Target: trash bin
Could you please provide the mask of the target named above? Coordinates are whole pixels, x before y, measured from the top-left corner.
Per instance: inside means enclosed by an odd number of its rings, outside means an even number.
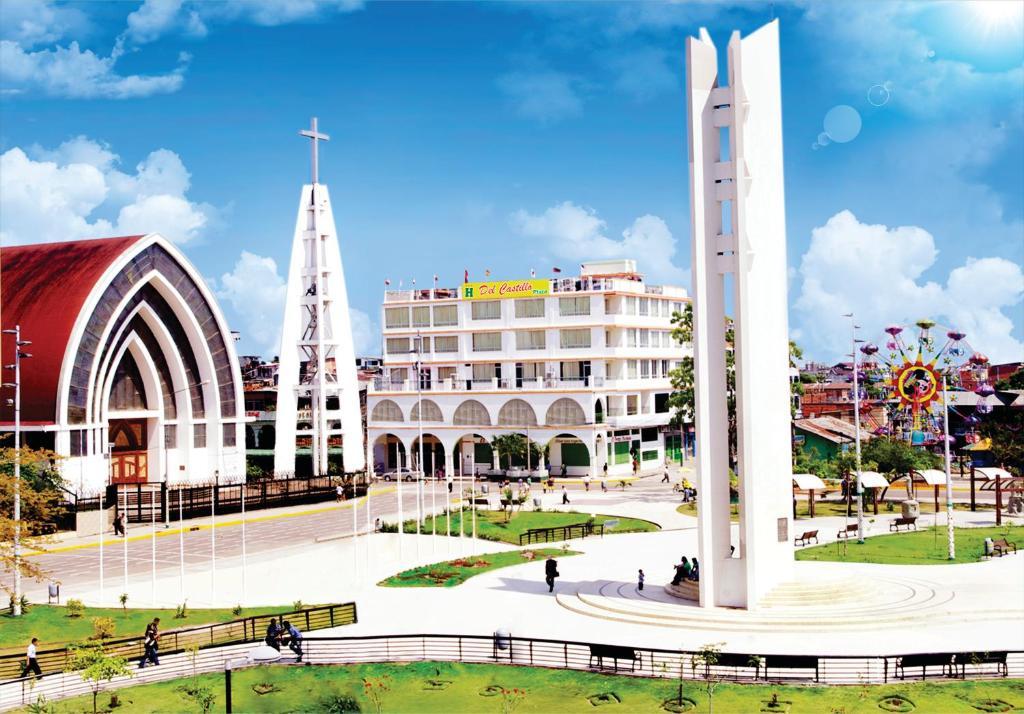
[[[991,557],[993,553],[994,547],[992,538],[986,537],[984,540],[984,556]]]
[[[541,498],[539,497],[535,497],[531,500],[533,500],[533,505],[536,509],[541,507]]]
[[[499,628],[493,632],[493,643],[495,652],[495,656],[498,651],[504,651],[509,649],[511,644],[510,639],[510,634],[508,630],[504,628]]]
[[[488,494],[489,490],[488,486],[485,482],[484,484],[481,484],[481,493],[484,494]]]
[[[901,502],[901,514],[903,518],[920,517],[920,504],[915,500],[908,500]]]

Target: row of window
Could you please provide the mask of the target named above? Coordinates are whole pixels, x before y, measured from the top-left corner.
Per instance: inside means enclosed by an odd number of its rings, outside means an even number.
[[[458,312],[456,303],[432,306],[392,307],[385,309],[385,328],[397,328],[451,326],[458,324]],[[541,318],[546,316],[546,298],[527,298],[510,301],[499,300],[475,301],[471,303],[471,317],[473,321],[502,319],[503,304],[511,302],[517,319]],[[619,314],[670,317],[673,312],[682,310],[682,302],[646,298],[626,297],[623,301],[623,309]],[[564,317],[591,315],[591,296],[569,296],[557,298],[558,315]],[[606,312],[610,311],[606,303]]]
[[[628,328],[624,330],[625,338],[625,346],[630,347],[661,347],[665,348],[682,346],[681,342],[673,340],[671,331],[654,330],[635,328]]]
[[[75,429],[69,432],[70,439],[69,456],[78,457],[87,455],[88,445],[87,430]],[[163,428],[164,448],[169,449],[178,448],[178,426],[174,424],[165,424]],[[207,424],[193,424],[193,448],[205,448],[207,444]],[[227,447],[236,447],[236,424],[224,424],[222,431],[222,446]]]
[[[403,337],[386,338],[386,353],[393,355],[406,355],[419,351],[426,353],[453,353],[459,350],[459,336],[424,336],[415,338]],[[591,332],[589,328],[559,330],[559,346],[566,349],[587,348],[591,347]],[[472,352],[482,352],[501,351],[503,347],[501,332],[471,333]],[[516,349],[523,350],[543,349],[547,347],[545,330],[530,330],[515,332]]]
[[[574,400],[567,398],[561,398],[552,403],[548,408],[545,415],[545,424],[552,426],[571,426],[587,424],[587,420],[583,408]],[[499,410],[496,424],[504,426],[538,426],[537,416],[532,406],[522,399],[512,399],[505,403]],[[453,425],[474,426],[492,426],[492,419],[486,407],[479,401],[471,399],[463,402],[455,409],[452,419]],[[401,407],[393,400],[385,399],[374,406],[371,412],[371,422],[405,422]],[[433,400],[418,400],[411,409],[409,421],[419,421],[422,412],[422,422],[443,422],[443,416],[440,408]]]

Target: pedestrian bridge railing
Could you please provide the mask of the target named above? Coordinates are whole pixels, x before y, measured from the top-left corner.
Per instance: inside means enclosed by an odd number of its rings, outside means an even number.
[[[350,603],[307,608],[242,618],[226,622],[161,632],[159,653],[161,657],[183,651],[194,646],[202,648],[231,643],[249,643],[263,640],[270,618],[282,618],[290,621],[305,633],[350,624],[357,622],[356,604]],[[68,661],[71,645],[67,644],[58,647],[40,648],[37,652],[37,660],[44,674],[63,671]],[[128,638],[111,639],[103,642],[104,650],[111,654],[129,659],[140,659],[144,653],[142,635]],[[0,681],[19,678],[25,661],[24,649],[14,653],[0,655]]]
[[[614,644],[521,637],[506,635],[406,634],[346,637],[312,636],[303,638],[304,664],[316,665],[432,661],[499,664],[590,671],[689,681],[707,680],[754,683],[798,683],[827,685],[888,683],[896,681],[930,679],[1024,678],[1024,651],[910,653],[870,656],[804,655],[722,652],[712,658],[695,651],[648,648]],[[195,653],[161,654],[161,664],[101,684],[105,690],[191,676],[195,673],[223,672],[228,662],[237,669],[255,645],[251,642],[204,648]],[[82,680],[77,673],[54,673],[37,680],[30,677],[0,683],[0,711],[37,702],[41,695],[50,701],[92,692],[92,684]],[[286,651],[274,666],[295,664],[295,657]]]

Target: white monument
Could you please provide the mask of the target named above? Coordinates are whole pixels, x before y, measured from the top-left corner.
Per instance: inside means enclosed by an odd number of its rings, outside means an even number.
[[[786,256],[778,21],[772,21],[744,39],[735,31],[728,44],[728,82],[720,82],[716,49],[706,31],[687,41],[687,85],[691,186],[695,401],[699,519],[700,605],[752,608],[774,587],[791,576],[793,557],[790,412]],[[725,352],[726,276],[730,274],[734,313],[740,522],[735,537],[730,522],[729,458]]]
[[[330,138],[318,131],[315,116],[309,130],[300,131],[312,144],[312,183],[303,187],[295,226],[289,271],[279,361],[276,427],[275,474],[287,474],[295,469],[296,436],[311,439],[313,475],[328,474],[329,441],[340,435],[344,451],[344,471],[349,472],[361,471],[365,466],[362,424],[346,287],[337,235],[327,187],[318,183],[318,143]],[[298,422],[308,426],[298,430]]]

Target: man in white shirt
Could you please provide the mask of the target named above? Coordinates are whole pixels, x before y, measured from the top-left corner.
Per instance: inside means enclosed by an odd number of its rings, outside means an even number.
[[[42,672],[37,660],[37,638],[32,638],[30,644],[27,649],[25,666],[22,671],[21,677],[25,677],[30,670],[35,674],[37,680],[42,677]]]

